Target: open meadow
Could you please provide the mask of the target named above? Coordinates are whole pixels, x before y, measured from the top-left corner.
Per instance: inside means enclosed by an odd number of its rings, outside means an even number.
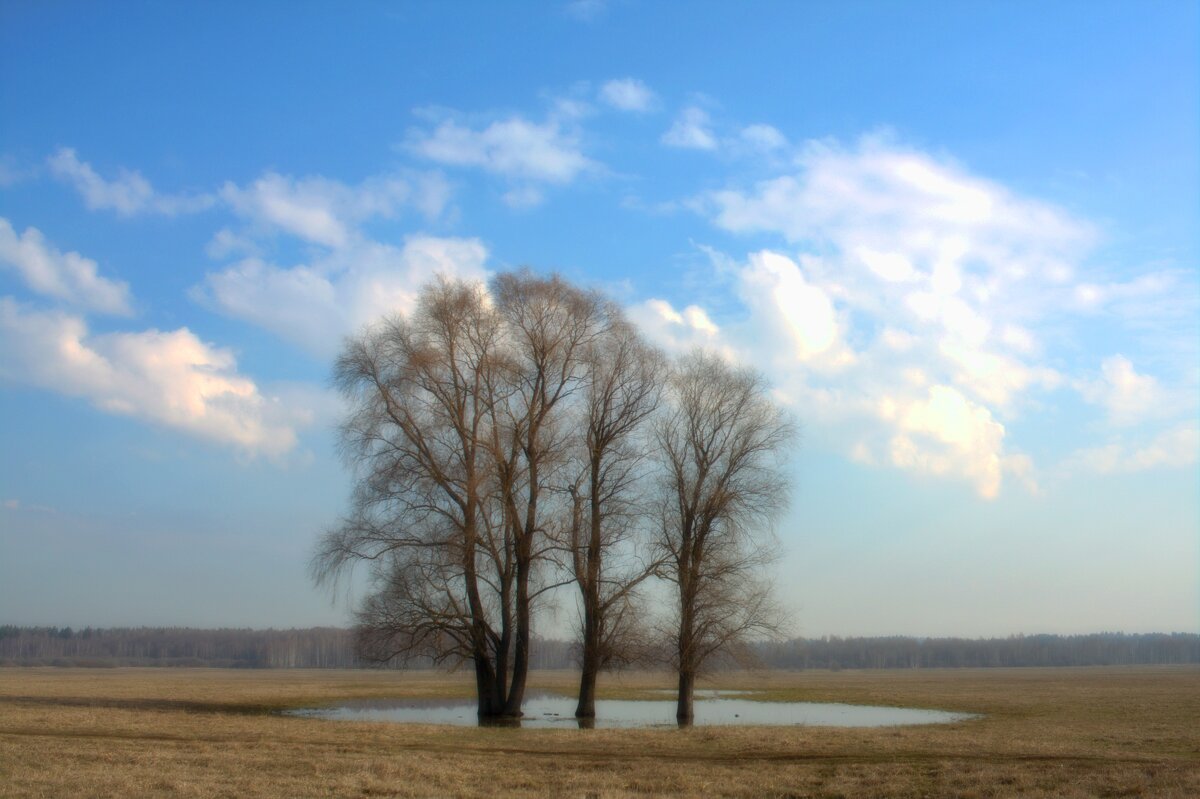
[[[1200,669],[1139,666],[1135,668],[729,673],[716,675],[701,686],[765,690],[764,698],[934,708],[983,714],[980,718],[948,725],[859,729],[786,727],[619,730],[490,729],[338,722],[280,716],[273,711],[355,698],[471,695],[469,676],[424,672],[178,669],[0,669],[0,794],[19,797],[448,796],[598,796],[661,795],[782,796],[1198,796],[1200,784]],[[620,697],[648,687],[670,687],[669,674],[631,673],[601,679],[601,697]],[[577,678],[570,672],[536,672],[532,687],[571,693]]]

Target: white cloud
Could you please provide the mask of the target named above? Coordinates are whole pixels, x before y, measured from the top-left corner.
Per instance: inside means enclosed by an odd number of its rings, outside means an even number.
[[[104,412],[135,417],[234,447],[246,453],[279,457],[295,447],[294,417],[277,401],[262,395],[253,381],[238,374],[232,352],[204,343],[186,328],[169,331],[148,330],[140,332],[90,335],[82,318],[62,313],[24,310],[10,298],[0,298],[0,342],[5,356],[0,361],[0,372],[5,378],[88,400]]]
[[[433,131],[415,130],[410,132],[407,145],[411,151],[427,159],[446,165],[476,167],[507,178],[565,185],[596,165],[583,154],[577,132],[565,129],[555,118],[538,125],[517,115],[477,130],[461,125],[452,119],[444,120]]]
[[[853,360],[853,355],[842,342],[837,317],[832,299],[823,289],[808,282],[799,266],[786,256],[768,250],[750,255],[749,263],[738,272],[739,291],[757,325],[770,326],[780,334],[770,340],[791,344],[783,352],[796,361],[814,368],[843,366]]]
[[[787,146],[787,139],[779,130],[772,126],[764,124],[755,124],[743,128],[740,133],[741,139],[755,148],[764,151],[772,151],[781,149]]]
[[[195,297],[223,313],[251,322],[298,344],[323,358],[337,353],[344,336],[384,314],[411,310],[420,287],[437,275],[483,280],[488,250],[477,240],[410,236],[401,248],[367,241],[334,252],[311,264],[282,268],[252,256],[220,272],[207,275],[204,285],[195,289]]]
[[[1065,467],[1068,472],[1083,471],[1104,474],[1115,474],[1130,473],[1159,468],[1185,468],[1195,464],[1200,453],[1200,427],[1193,421],[1178,424],[1157,434],[1150,442],[1141,446],[1115,442],[1099,447],[1080,450],[1066,460]]]
[[[668,146],[688,149],[713,150],[717,149],[717,140],[711,129],[711,122],[708,113],[695,105],[683,110],[668,130],[663,135],[661,141]]]
[[[1177,287],[1177,276],[1173,271],[1159,270],[1125,281],[1112,281],[1104,283],[1082,282],[1074,287],[1073,296],[1074,303],[1080,310],[1089,311],[1099,310],[1111,304],[1159,297]]]
[[[437,274],[482,280],[487,251],[477,240],[414,235],[407,237],[402,248],[370,239],[360,228],[370,218],[391,218],[405,208],[416,208],[431,216],[441,214],[450,193],[444,178],[436,174],[381,175],[354,186],[322,177],[295,178],[268,172],[244,188],[228,182],[219,193],[228,206],[251,223],[244,231],[221,229],[207,245],[212,258],[237,257],[241,259],[207,275],[203,283],[192,288],[191,297],[207,307],[265,328],[325,359],[339,350],[343,337],[382,314],[410,309],[421,286]],[[307,262],[288,266],[270,262],[258,237],[277,231],[321,246]],[[532,201],[516,193],[509,201],[516,203]]]
[[[1061,300],[1062,309],[1084,319],[1095,318],[1107,325],[1117,325],[1124,329],[1136,331],[1141,341],[1141,352],[1176,353],[1175,370],[1184,369],[1200,360],[1196,321],[1200,316],[1200,288],[1197,270],[1178,268],[1160,262],[1147,265],[1140,275],[1127,269],[1123,274],[1111,269],[1090,269],[1087,280],[1071,286],[1070,294]]]
[[[421,173],[413,179],[414,191],[411,201],[416,210],[428,220],[434,220],[443,216],[447,212],[452,196],[452,189],[450,183],[438,172]]]
[[[561,123],[583,120],[594,113],[594,107],[586,100],[581,98],[582,93],[589,91],[588,84],[581,82],[571,89],[572,94],[567,96],[554,96],[550,98],[551,105],[550,118],[557,120]]]
[[[96,262],[75,252],[63,253],[48,243],[38,229],[29,226],[19,237],[7,219],[0,218],[0,262],[17,270],[27,285],[35,291],[97,312],[121,315],[131,315],[130,287],[124,282],[110,280],[100,276]]]
[[[139,172],[122,169],[116,179],[108,180],[96,173],[89,163],[80,160],[72,148],[61,148],[47,159],[47,163],[54,176],[73,185],[83,198],[87,208],[94,210],[112,210],[123,216],[134,216],[145,212],[171,216],[201,211],[211,207],[215,201],[211,195],[172,195],[158,193]]]
[[[205,251],[212,259],[221,259],[234,255],[257,255],[260,251],[259,245],[251,236],[242,234],[227,228],[221,228],[213,237],[206,246]]]
[[[733,359],[733,352],[722,339],[720,330],[703,309],[695,305],[690,305],[680,311],[675,309],[669,302],[659,299],[651,299],[627,309],[628,315],[652,341],[674,354],[685,353],[695,348],[709,349],[728,358]]]
[[[931,272],[940,260],[956,263],[977,258],[998,269],[1008,279],[1018,279],[1031,273],[1060,282],[1071,276],[1070,261],[1094,239],[1090,227],[1043,203],[1015,196],[999,184],[970,175],[954,164],[938,161],[925,154],[892,145],[878,138],[867,138],[854,151],[826,144],[809,144],[798,156],[799,171],[760,182],[751,191],[729,190],[712,192],[705,196],[716,225],[735,232],[776,231],[791,241],[856,239],[858,245],[882,253],[910,253]]]
[[[643,82],[634,78],[624,78],[607,81],[602,87],[600,93],[600,100],[621,111],[638,112],[645,112],[653,109],[656,103],[656,97],[653,91]]]
[[[1042,493],[1036,477],[1036,468],[1031,457],[1021,453],[1006,455],[1002,460],[1002,468],[1004,472],[1018,481],[1029,494],[1037,496]]]
[[[980,496],[992,500],[999,494],[1004,469],[1003,444],[1006,428],[993,418],[988,409],[971,401],[955,388],[943,385],[929,387],[926,396],[914,400],[886,397],[879,403],[879,415],[897,429],[889,444],[890,461],[895,466],[937,476],[965,477],[973,483]],[[1028,460],[1016,461],[1022,471],[1028,471]]]
[[[1016,352],[1027,355],[1034,355],[1039,352],[1040,346],[1031,331],[1018,324],[1006,323],[999,331],[1000,339],[1004,344]]]
[[[939,343],[939,352],[950,366],[955,382],[971,391],[974,395],[998,408],[1005,408],[1011,404],[1015,397],[1034,386],[1049,388],[1057,387],[1062,381],[1058,372],[1050,368],[1027,365],[1017,358],[1007,354],[993,352],[982,346],[973,346],[946,337]]]
[[[859,247],[855,254],[859,260],[881,279],[892,283],[911,282],[916,280],[919,276],[909,259],[901,252],[880,252],[867,247]]]
[[[147,213],[172,215],[205,209],[221,202],[240,217],[250,220],[263,231],[278,230],[329,247],[346,246],[355,234],[356,226],[372,218],[394,218],[402,208],[413,208],[430,220],[442,215],[450,199],[451,189],[444,177],[437,173],[392,174],[372,177],[355,186],[319,176],[298,178],[269,171],[245,187],[227,181],[216,195],[177,196],[158,194],[137,171],[122,170],[117,180],[104,180],[70,148],[63,148],[47,160],[53,174],[74,184],[91,209],[112,209],[125,216]],[[237,249],[248,250],[246,238],[226,229],[221,231],[209,248],[222,255]]]
[[[220,191],[220,197],[234,212],[266,229],[277,229],[306,240],[333,248],[347,246],[352,240],[356,225],[374,217],[392,218],[405,206],[416,207],[428,216],[435,217],[441,213],[450,193],[445,181],[436,175],[426,175],[410,180],[397,176],[371,178],[356,186],[322,177],[297,178],[268,172],[248,186],[242,187],[227,182]]]
[[[1009,479],[1036,493],[1038,469],[1029,456],[1014,449],[1005,429],[1010,420],[1038,410],[1053,390],[1082,384],[1078,376],[1063,372],[1065,335],[1079,309],[1079,276],[1097,236],[1092,226],[1062,210],[972,174],[959,165],[873,136],[848,149],[827,142],[803,146],[786,172],[752,186],[706,193],[692,204],[719,227],[737,233],[775,234],[797,245],[795,254],[766,249],[749,255],[743,264],[715,257],[712,277],[737,308],[723,303],[719,332],[705,343],[765,369],[784,398],[805,418],[820,424],[825,441],[859,461],[969,481],[982,498],[994,498]],[[1146,411],[1157,391],[1143,376],[1112,363],[1104,380],[1088,383],[1094,396],[1117,419]],[[1162,275],[1145,279],[1097,281],[1106,303],[1162,295]],[[697,338],[687,327],[646,309],[639,318],[650,333],[669,345]],[[1195,408],[1194,396],[1163,416]],[[1130,451],[1160,451],[1137,443]]]
[[[912,334],[907,331],[888,326],[884,328],[879,337],[879,341],[882,346],[897,353],[909,352],[918,343],[918,339]]]
[[[1002,411],[1032,387],[1052,388],[1063,382],[1056,370],[1028,361],[1041,351],[1037,333],[1031,324],[1060,311],[1071,293],[1071,277],[1095,236],[1088,225],[1047,204],[1015,195],[999,184],[969,174],[959,166],[870,137],[850,151],[827,143],[809,144],[799,152],[799,171],[761,182],[752,189],[710,192],[701,199],[717,226],[736,232],[771,232],[818,250],[808,278],[860,319],[874,319],[887,333],[880,343],[894,352],[904,351],[921,366]]]
[[[1052,377],[1014,361],[979,364],[967,378],[961,374],[971,363],[958,363],[939,352],[921,332],[885,326],[858,351],[846,339],[851,330],[841,306],[849,295],[820,272],[821,261],[804,255],[798,261],[770,250],[751,254],[744,265],[722,261],[719,271],[741,303],[743,316],[719,328],[700,307],[690,306],[688,312],[705,323],[698,326],[664,300],[653,300],[631,308],[630,316],[653,341],[674,352],[701,345],[732,360],[751,363],[764,370],[777,388],[779,399],[794,407],[802,417],[821,426],[824,435],[843,436],[846,455],[862,463],[883,464],[923,474],[968,481],[984,499],[995,499],[1008,475],[1033,492],[1038,492],[1034,465],[1026,455],[1007,451],[1005,427],[987,403],[1005,405],[1010,395],[1038,380],[1050,381]],[[968,389],[989,395],[981,401],[968,395]],[[1022,378],[1015,386],[1008,370]]]
[[[1163,404],[1166,398],[1157,380],[1152,376],[1138,373],[1130,360],[1122,355],[1118,354],[1105,359],[1101,365],[1101,374],[1098,379],[1081,381],[1080,386],[1081,392],[1088,401],[1104,406],[1112,423],[1118,425],[1127,425],[1136,423],[1163,410]]]

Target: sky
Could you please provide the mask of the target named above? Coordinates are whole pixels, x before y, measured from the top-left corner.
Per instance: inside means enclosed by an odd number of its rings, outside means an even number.
[[[525,265],[609,293],[656,344],[675,354],[700,346],[761,370],[801,428],[790,506],[774,528],[784,553],[773,575],[797,635],[1003,636],[1022,633],[1200,631],[1200,11],[1192,2],[610,2],[484,3],[87,3],[1,1],[0,21],[0,624],[305,627],[349,624],[359,582],[333,594],[313,587],[306,569],[317,538],[346,511],[352,479],[335,446],[342,403],[329,378],[342,339],[384,313],[410,310],[421,286],[438,274],[473,280]]]

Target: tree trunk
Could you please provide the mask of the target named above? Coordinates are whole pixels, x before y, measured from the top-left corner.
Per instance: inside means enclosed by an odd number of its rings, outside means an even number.
[[[517,718],[523,715],[521,708],[525,692],[529,662],[529,647],[531,638],[530,621],[530,602],[528,590],[531,557],[524,552],[518,554],[516,588],[516,631],[511,683],[503,713],[506,717]],[[524,549],[524,542],[518,542],[518,549]]]
[[[498,716],[503,708],[502,698],[498,693],[491,661],[486,653],[476,653],[474,660],[477,684],[478,710],[479,719],[492,718]]]
[[[599,668],[597,653],[589,641],[585,639],[580,684],[577,707],[575,713],[576,718],[595,718],[595,690]]]
[[[602,609],[599,590],[601,550],[600,545],[599,510],[595,492],[597,464],[593,463],[591,522],[586,561],[586,578],[582,581],[584,621],[580,692],[575,716],[579,718],[595,718],[595,687],[598,673],[602,665]]]
[[[681,571],[684,578],[680,582],[680,625],[677,642],[677,651],[679,675],[677,707],[677,721],[680,726],[690,726],[694,718],[693,699],[697,662],[693,648],[695,633],[693,582],[690,566],[691,560],[686,555],[682,562],[683,567]]]
[[[464,511],[463,577],[472,621],[472,655],[476,672],[478,701],[478,715],[480,719],[492,718],[500,715],[504,705],[504,684],[497,681],[497,670],[488,651],[488,641],[485,627],[483,606],[479,595],[475,563],[475,544],[476,540],[475,517],[475,502],[470,501]]]
[[[693,706],[695,675],[694,671],[681,669],[679,673],[677,712],[677,721],[680,726],[690,726],[694,720],[694,711]]]
[[[538,428],[536,423],[531,422],[527,440],[523,447],[528,463],[528,491],[522,527],[514,533],[516,577],[515,616],[515,645],[511,683],[504,712],[505,717],[521,718],[529,664],[529,648],[531,640],[531,615],[529,585],[533,564],[534,539],[537,534],[536,518],[538,513],[539,483],[539,469]]]

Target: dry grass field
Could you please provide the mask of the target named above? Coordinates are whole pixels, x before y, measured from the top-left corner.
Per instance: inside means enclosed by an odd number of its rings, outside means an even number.
[[[270,711],[350,698],[470,694],[465,675],[353,671],[262,671],[143,669],[0,669],[0,795],[21,797],[468,796],[957,796],[1200,796],[1200,669],[1148,668],[890,671],[719,674],[702,687],[761,689],[778,699],[912,706],[981,713],[984,717],[951,725],[865,729],[803,728],[715,728],[632,730],[488,729],[336,722],[281,716]],[[601,695],[615,697],[670,684],[669,675],[637,673],[603,680]],[[534,674],[535,687],[571,692],[574,675],[555,672]]]

